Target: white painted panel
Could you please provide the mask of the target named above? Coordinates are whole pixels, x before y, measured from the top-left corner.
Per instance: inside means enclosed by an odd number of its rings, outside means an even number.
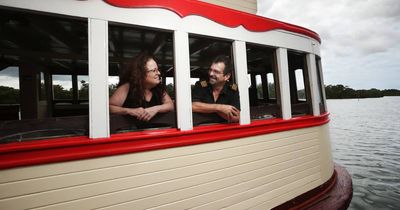
[[[285,119],[289,119],[292,117],[291,110],[290,90],[289,81],[289,75],[288,62],[287,49],[283,48],[278,48],[277,50],[276,48],[277,63],[280,91],[280,96],[282,112],[282,118]]]
[[[240,124],[242,125],[246,124],[250,124],[250,108],[248,90],[247,71],[248,73],[247,67],[247,63],[246,46],[245,42],[241,41],[234,41],[233,44],[233,53],[235,69],[235,73],[239,91],[240,101],[241,112],[240,113]]]
[[[264,174],[271,174],[280,173],[282,178],[287,171],[281,172],[285,169],[296,167],[309,162],[314,162],[314,163],[309,165],[309,167],[315,165],[315,160],[318,156],[318,153],[310,155],[303,155],[298,159],[287,160],[282,160],[281,161],[273,159],[278,162],[269,163],[270,159],[265,160],[265,164],[255,169],[249,168],[240,175],[246,177],[247,183],[243,180],[235,185],[230,186],[205,193],[200,194],[196,196],[192,196],[185,199],[182,199],[173,203],[160,206],[159,209],[167,209],[171,208],[178,209],[186,209],[190,208],[201,209],[220,209],[226,206],[233,205],[235,201],[239,200],[243,193],[243,188],[248,189],[253,188],[248,184],[255,184],[260,181]],[[261,181],[263,185],[267,182]],[[200,189],[195,188],[196,191]],[[231,174],[232,176],[236,174]],[[254,180],[256,179],[261,179],[259,180]],[[261,173],[257,175],[257,173]],[[250,176],[254,176],[253,178]]]
[[[276,141],[260,142],[256,144],[225,149],[222,156],[220,151],[210,152],[189,156],[146,162],[124,166],[87,171],[76,173],[36,179],[0,184],[0,198],[12,197],[18,195],[26,195],[46,191],[72,187],[78,185],[91,184],[99,190],[103,184],[100,182],[106,182],[105,190],[117,191],[116,186],[120,186],[119,190],[125,189],[127,186],[132,187],[137,187],[146,184],[152,184],[163,181],[162,179],[173,179],[180,178],[198,173],[202,173],[220,168],[238,165],[244,163],[258,160],[264,158],[279,158],[278,161],[284,161],[291,157],[299,157],[294,154],[288,157],[281,157],[282,154],[294,152],[317,146],[318,142],[314,139],[317,137],[314,134],[310,135],[303,135],[302,137],[281,139],[281,141]],[[144,174],[156,173],[156,174],[148,176],[141,176]],[[131,185],[125,185],[132,177]],[[97,194],[97,191],[91,191],[92,195]],[[174,174],[169,174],[172,169],[175,170]],[[315,147],[311,152],[316,152],[318,151]],[[51,193],[54,198],[57,193]],[[193,167],[195,163],[197,167]],[[111,184],[109,180],[113,180]],[[117,184],[121,181],[121,185]],[[114,187],[107,187],[111,185]]]
[[[307,66],[306,64],[309,77],[310,86],[311,98],[312,107],[314,116],[319,116],[320,114],[319,100],[320,98],[318,89],[319,89],[318,83],[316,63],[315,60],[315,55],[310,53],[309,52],[306,56]]]
[[[257,205],[250,208],[249,209],[253,210],[266,209],[270,209],[280,205],[281,204],[285,203],[285,202],[294,198],[302,194],[303,192],[311,190],[319,186],[321,182],[321,180],[315,178],[319,176],[317,175],[314,175],[307,177],[294,182],[287,185],[287,189],[285,189],[286,193],[279,196],[275,197],[272,199]]]
[[[209,3],[215,4],[221,6],[237,10],[249,13],[255,14],[257,11],[257,4],[256,0],[250,0],[252,1],[246,0],[248,1],[244,0],[200,0]]]
[[[266,198],[272,198],[276,195],[289,191],[290,189],[290,185],[300,183],[301,186],[312,181],[318,180],[320,176],[319,171],[319,167],[309,168],[305,167],[299,172],[294,172],[288,171],[288,175],[290,173],[294,174],[289,176],[267,184],[249,190],[246,194],[247,199],[244,201],[231,206],[225,208],[226,210],[233,209],[247,209],[257,205],[261,204],[267,200]],[[289,186],[288,189],[284,186]]]
[[[213,21],[196,15],[193,15],[182,18],[175,13],[166,9],[148,8],[136,9],[128,8],[120,8],[112,6],[102,1],[76,1],[54,0],[32,0],[28,1],[20,0],[2,0],[2,4],[14,7],[43,11],[80,17],[100,19],[124,23],[164,29],[171,30],[181,30],[193,34],[200,34],[234,40],[238,40],[266,45],[285,48],[318,54],[319,56],[319,50],[320,44],[313,39],[300,34],[280,30],[276,30],[265,32],[252,32],[247,30],[241,26],[234,28],[224,26]]]
[[[246,189],[251,189],[258,193],[261,191],[270,191],[279,186],[284,182],[289,180],[298,179],[299,177],[303,177],[303,171],[310,169],[315,163],[313,162],[308,162],[303,164],[299,164],[289,168],[288,166],[284,167],[289,169],[278,171],[273,170],[281,165],[276,165],[247,172],[236,175],[232,175],[224,178],[187,188],[183,188],[183,189],[138,200],[137,201],[129,202],[114,206],[110,208],[119,208],[128,209],[132,208],[149,209],[149,208],[158,209],[160,204],[175,202],[168,206],[164,205],[159,209],[182,209],[180,208],[186,209],[191,207],[191,205],[175,206],[175,203],[187,197],[192,197],[197,198],[207,193],[213,196],[214,192],[222,188],[225,193],[236,192],[242,192]],[[285,179],[288,174],[291,176],[297,178]],[[318,173],[314,169],[311,173]],[[275,182],[279,182],[279,184],[272,184]],[[297,173],[301,175],[296,176]],[[109,207],[104,209],[110,209]]]
[[[263,142],[276,141],[278,138],[283,140],[271,145],[271,148],[278,145],[286,145],[293,141],[301,141],[301,139],[309,139],[314,137],[319,130],[318,126],[313,128],[300,129],[263,135],[255,136],[248,138],[239,139],[227,141],[182,147],[129,154],[113,156],[112,158],[108,157],[82,160],[58,163],[10,169],[1,171],[0,183],[4,183],[39,178],[43,178],[72,173],[81,173],[82,171],[101,170],[107,168],[111,168],[111,169],[128,166],[132,164],[137,164],[143,162],[149,162],[179,157],[191,157],[209,152],[214,152],[227,157],[226,153],[221,154],[219,151],[231,148],[249,146]],[[185,162],[178,166],[185,166]],[[178,167],[177,164],[171,167]],[[140,173],[145,173],[144,171],[140,171]],[[207,159],[204,161],[211,160],[212,159]],[[29,170],[29,174],[25,172]],[[187,162],[193,161],[192,159]],[[234,156],[237,154],[231,154]]]
[[[320,145],[321,151],[326,151],[326,154],[322,155],[320,159],[321,161],[321,178],[323,182],[324,182],[328,181],[331,177],[333,173],[334,169],[334,165],[331,146],[330,137],[329,125],[327,123],[326,125],[320,126],[320,130],[318,138],[320,141]]]
[[[89,138],[104,138],[110,136],[109,121],[108,84],[108,22],[104,20],[93,19],[89,19],[88,24],[88,31],[89,63]]]
[[[191,93],[190,74],[190,59],[189,42],[188,33],[181,31],[174,31],[174,55],[175,75],[175,79],[176,83],[175,88],[176,99],[177,121],[178,128],[182,130],[190,130],[193,128],[192,117]]]

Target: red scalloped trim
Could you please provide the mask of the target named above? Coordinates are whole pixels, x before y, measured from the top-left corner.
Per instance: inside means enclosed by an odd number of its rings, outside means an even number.
[[[158,8],[167,9],[176,13],[182,18],[191,15],[198,15],[212,20],[223,25],[234,28],[241,25],[249,31],[261,32],[280,29],[301,34],[315,39],[319,42],[321,42],[319,35],[313,31],[302,27],[287,23],[251,14],[203,2],[195,0],[103,0],[106,2],[116,7],[133,8]]]
[[[109,138],[99,139],[90,139],[86,136],[76,137],[60,138],[48,140],[38,140],[27,142],[3,144],[0,148],[0,169],[49,163],[99,157],[169,148],[199,144],[228,140],[283,131],[323,125],[329,122],[328,113],[318,117],[312,116],[306,116],[294,118],[289,120],[275,119],[253,121],[250,125],[228,124],[219,124],[215,125],[199,126],[190,131],[180,131],[176,129],[152,130],[137,132],[133,132],[113,135]]]

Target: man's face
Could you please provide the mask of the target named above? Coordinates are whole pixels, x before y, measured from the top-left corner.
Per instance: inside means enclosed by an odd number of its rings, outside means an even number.
[[[218,62],[220,63],[213,63],[210,67],[208,74],[209,74],[209,83],[212,85],[221,85],[225,84],[226,81],[229,80],[230,76],[230,74],[228,74],[224,75],[225,64],[222,62]]]

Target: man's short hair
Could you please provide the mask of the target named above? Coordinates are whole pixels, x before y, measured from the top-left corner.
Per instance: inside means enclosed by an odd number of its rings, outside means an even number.
[[[225,66],[224,71],[224,75],[225,75],[232,72],[232,65],[230,60],[228,56],[222,55],[220,55],[216,57],[212,62],[212,64],[223,62]]]

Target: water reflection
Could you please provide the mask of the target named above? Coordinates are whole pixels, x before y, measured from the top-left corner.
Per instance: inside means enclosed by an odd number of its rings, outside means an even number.
[[[400,97],[385,97],[383,98],[372,99],[328,100],[327,102],[331,120],[330,127],[333,155],[336,162],[346,167],[353,179],[353,189],[354,187],[353,199],[348,209],[400,209],[400,168],[399,164],[400,158]]]

